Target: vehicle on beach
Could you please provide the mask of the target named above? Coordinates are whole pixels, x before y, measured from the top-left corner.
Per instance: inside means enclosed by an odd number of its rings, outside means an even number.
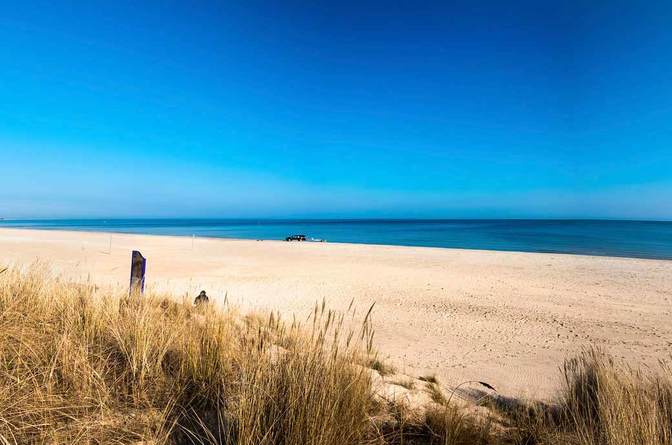
[[[288,241],[306,241],[306,236],[301,234],[297,234],[295,235],[291,235],[286,237],[285,240]]]

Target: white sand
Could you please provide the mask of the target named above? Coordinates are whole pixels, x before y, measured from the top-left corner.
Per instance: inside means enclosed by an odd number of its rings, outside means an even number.
[[[226,291],[231,301],[244,307],[267,308],[306,317],[316,300],[326,299],[329,307],[344,311],[352,298],[362,314],[375,300],[374,321],[378,348],[402,371],[415,375],[434,373],[449,386],[468,379],[486,380],[505,394],[549,397],[558,384],[558,370],[564,358],[590,344],[601,347],[636,364],[652,364],[672,352],[672,261],[665,261],[567,255],[321,243],[296,243],[196,238],[176,237],[34,230],[0,229],[0,264],[26,264],[38,258],[49,263],[55,271],[76,279],[94,279],[97,283],[127,286],[131,249],[139,249],[148,258],[147,275],[149,287],[193,294],[205,288],[212,299],[221,301]],[[111,236],[113,250],[108,251]]]

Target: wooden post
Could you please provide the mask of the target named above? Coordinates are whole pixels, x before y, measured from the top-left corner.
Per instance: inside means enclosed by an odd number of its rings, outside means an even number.
[[[146,260],[139,251],[134,250],[132,253],[131,266],[129,295],[139,295],[144,292],[144,288],[146,264]]]

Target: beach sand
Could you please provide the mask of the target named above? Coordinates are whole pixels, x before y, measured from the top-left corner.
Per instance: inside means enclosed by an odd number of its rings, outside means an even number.
[[[672,347],[672,261],[666,261],[568,255],[325,243],[290,243],[279,241],[234,240],[79,232],[0,229],[0,266],[11,264],[26,265],[38,259],[71,279],[92,280],[101,285],[128,286],[130,251],[138,248],[147,258],[147,286],[193,297],[204,288],[212,301],[222,302],[226,293],[229,301],[244,308],[280,310],[284,317],[305,319],[316,302],[325,299],[330,309],[345,310],[353,298],[361,316],[373,302],[376,346],[399,370],[415,376],[435,374],[448,386],[467,380],[483,380],[507,395],[548,398],[559,385],[559,369],[564,359],[587,346],[599,346],[634,365],[646,365],[671,356]]]

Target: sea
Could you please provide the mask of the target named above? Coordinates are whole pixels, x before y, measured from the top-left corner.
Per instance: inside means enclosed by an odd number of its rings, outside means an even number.
[[[470,219],[435,219],[429,220],[405,219],[162,219],[0,219],[0,227],[28,228],[34,229],[93,231],[127,233],[267,240],[283,240],[289,235],[304,234],[309,241],[323,240],[329,242],[492,250],[505,251],[538,252],[662,259],[672,259],[672,221],[576,220]]]

